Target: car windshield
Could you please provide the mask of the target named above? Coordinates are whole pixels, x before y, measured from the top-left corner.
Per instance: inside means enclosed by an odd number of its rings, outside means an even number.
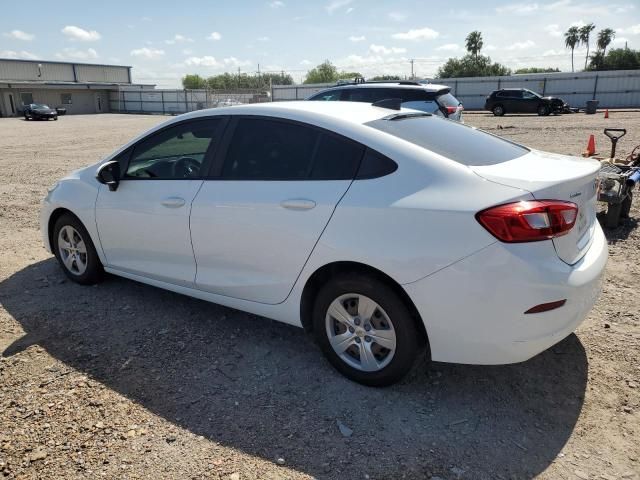
[[[31,108],[38,109],[47,109],[51,108],[47,105],[45,104],[33,104],[32,103]]]
[[[409,142],[464,165],[473,166],[493,165],[517,158],[528,153],[529,149],[493,135],[457,122],[442,119],[436,116],[407,116],[397,119],[383,118],[366,123],[366,125]]]

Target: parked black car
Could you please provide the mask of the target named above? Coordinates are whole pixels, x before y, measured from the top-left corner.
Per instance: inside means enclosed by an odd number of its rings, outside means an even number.
[[[56,120],[58,119],[58,112],[47,105],[43,104],[29,104],[24,107],[23,112],[25,120],[33,119],[35,120],[40,119],[47,120],[51,119]]]
[[[538,115],[545,116],[551,113],[561,113],[567,109],[568,105],[560,98],[548,96],[544,97],[537,93],[527,89],[521,88],[507,88],[493,91],[486,99],[484,109],[492,112],[496,116],[501,116],[507,113],[537,113]]]

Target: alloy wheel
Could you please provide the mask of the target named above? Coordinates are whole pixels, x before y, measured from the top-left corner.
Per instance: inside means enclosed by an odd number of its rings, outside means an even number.
[[[83,239],[76,229],[68,224],[60,229],[58,236],[58,248],[61,260],[67,270],[74,275],[81,275],[86,271],[88,259],[87,254],[87,249]]]

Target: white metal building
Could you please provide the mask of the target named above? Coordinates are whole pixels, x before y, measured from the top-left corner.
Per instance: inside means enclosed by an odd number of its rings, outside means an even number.
[[[87,64],[50,61],[6,59],[0,59],[0,116],[15,116],[22,115],[22,107],[31,103],[43,103],[53,108],[60,107],[66,108],[68,114],[102,113],[110,111],[109,93],[116,91],[154,88],[154,85],[132,84],[131,66]]]

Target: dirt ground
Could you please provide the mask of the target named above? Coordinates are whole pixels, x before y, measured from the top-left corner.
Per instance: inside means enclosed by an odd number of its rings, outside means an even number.
[[[58,122],[29,122],[0,118],[0,478],[39,478],[302,479],[311,477],[333,479],[640,479],[640,229],[640,194],[636,195],[631,218],[607,235],[611,246],[604,293],[584,324],[566,340],[523,364],[490,367],[438,364],[425,365],[399,385],[384,389],[367,388],[348,381],[332,370],[310,338],[300,329],[115,277],[94,288],[69,283],[51,256],[43,249],[38,230],[38,206],[48,187],[68,171],[96,161],[136,134],[166,119],[162,116],[105,115],[61,117]],[[598,150],[608,152],[608,142],[601,132],[604,126],[625,127],[629,132],[618,147],[624,153],[640,141],[640,112],[612,112],[610,120],[581,114],[556,117],[518,116],[497,118],[484,114],[467,114],[466,122],[533,147],[570,154],[583,151],[590,133],[595,133]]]

